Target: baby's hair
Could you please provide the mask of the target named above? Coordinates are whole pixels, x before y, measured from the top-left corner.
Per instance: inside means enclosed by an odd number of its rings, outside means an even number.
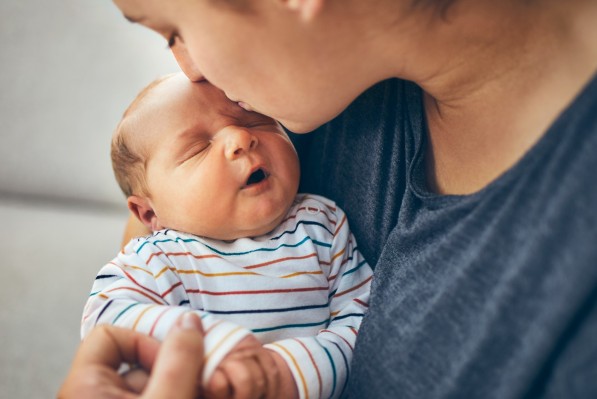
[[[170,74],[158,78],[145,87],[136,97],[125,111],[120,122],[116,128],[112,138],[111,147],[111,157],[114,174],[118,184],[126,197],[136,194],[148,196],[148,191],[145,176],[146,163],[147,159],[139,144],[134,142],[132,137],[137,127],[132,116],[149,92],[161,83],[177,74]]]

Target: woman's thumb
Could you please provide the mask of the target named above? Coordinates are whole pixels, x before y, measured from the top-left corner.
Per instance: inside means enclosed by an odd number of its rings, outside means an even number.
[[[179,318],[166,337],[162,344],[151,372],[151,377],[142,398],[149,399],[162,399],[166,398],[187,399],[197,398],[204,357],[204,336],[200,318],[194,313],[188,312]]]

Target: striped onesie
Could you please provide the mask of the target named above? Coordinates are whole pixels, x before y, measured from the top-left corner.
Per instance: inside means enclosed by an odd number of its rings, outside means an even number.
[[[207,381],[219,363],[233,347],[252,332],[266,347],[279,353],[287,363],[295,379],[301,399],[339,397],[347,381],[354,343],[363,315],[367,308],[372,271],[359,252],[343,211],[331,201],[319,196],[299,194],[283,222],[270,234],[254,238],[242,238],[229,242],[200,237],[171,230],[159,231],[150,236],[132,240],[116,258],[100,270],[85,308],[82,323],[82,336],[86,336],[96,324],[110,324],[134,329],[162,340],[181,313],[195,311],[202,319],[205,332],[205,363],[203,379]]]

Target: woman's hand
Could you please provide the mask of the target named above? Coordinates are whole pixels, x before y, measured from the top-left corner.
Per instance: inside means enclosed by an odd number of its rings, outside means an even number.
[[[80,398],[98,399],[111,398],[131,399],[135,398],[158,399],[173,397],[180,399],[190,399],[198,396],[198,384],[200,380],[203,358],[203,332],[200,319],[191,312],[181,317],[162,343],[150,337],[134,331],[111,326],[100,326],[94,329],[81,344],[74,358],[71,369],[58,394],[59,399]],[[130,382],[134,380],[133,374],[126,377],[118,373],[121,363],[131,363],[151,372],[149,379],[141,384],[147,387],[139,394]]]

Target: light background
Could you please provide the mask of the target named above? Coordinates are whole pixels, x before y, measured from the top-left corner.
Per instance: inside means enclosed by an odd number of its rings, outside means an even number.
[[[0,218],[3,228],[0,244],[0,343],[0,398],[53,398],[67,371],[79,339],[79,323],[83,305],[96,272],[116,254],[127,214],[123,197],[114,181],[109,160],[109,145],[111,134],[123,111],[139,90],[157,76],[179,70],[161,37],[145,29],[128,23],[110,0],[1,0],[0,7]]]

